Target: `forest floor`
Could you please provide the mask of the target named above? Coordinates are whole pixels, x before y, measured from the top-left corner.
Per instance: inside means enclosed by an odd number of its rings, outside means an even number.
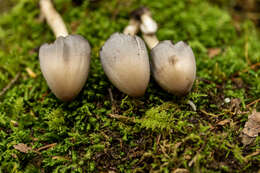
[[[158,1],[144,0],[98,0],[85,1],[59,0],[54,1],[55,6],[62,16],[70,33],[83,35],[89,42],[92,48],[90,73],[86,84],[76,99],[70,102],[61,102],[52,94],[45,81],[40,70],[38,56],[38,49],[45,42],[51,43],[56,39],[46,23],[40,19],[38,0],[12,0],[10,9],[0,12],[0,172],[137,172],[234,172],[260,173],[260,136],[246,143],[242,141],[241,133],[249,116],[253,110],[260,111],[260,39],[257,27],[258,23],[257,13],[244,12],[243,5],[230,10],[230,5],[221,0],[216,1],[196,0],[162,0]],[[145,95],[140,98],[132,98],[118,91],[109,81],[103,71],[99,56],[99,50],[113,32],[122,32],[129,21],[129,15],[131,11],[141,6],[148,7],[159,26],[157,35],[160,40],[171,40],[175,43],[182,40],[188,43],[192,48],[196,57],[197,69],[197,77],[191,92],[186,97],[178,97],[167,93],[157,85],[152,77]],[[188,104],[189,99],[196,105],[196,111]],[[113,103],[108,91],[112,91]],[[240,17],[243,12],[246,17]]]

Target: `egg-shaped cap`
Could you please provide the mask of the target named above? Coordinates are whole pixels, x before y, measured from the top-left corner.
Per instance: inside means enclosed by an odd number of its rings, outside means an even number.
[[[48,85],[53,93],[60,99],[64,101],[68,101],[73,99],[79,93],[86,81],[88,74],[89,70],[91,49],[89,43],[82,36],[78,35],[69,35],[65,37],[61,36],[57,38],[55,42],[51,44],[43,44],[40,48],[39,53],[40,67],[44,77],[46,80]]]
[[[147,50],[144,43],[142,39],[137,36],[126,35],[126,34],[115,33],[106,41],[100,52],[101,62],[105,73],[111,82],[121,91],[131,96],[136,97],[141,96],[144,94],[149,82],[150,76],[150,68],[148,55]]]
[[[191,48],[185,43],[181,41],[174,45],[171,41],[167,40],[161,42],[154,47],[151,51],[151,61],[152,73],[155,79],[160,86],[165,90],[173,94],[180,95],[184,95],[188,93],[191,89],[193,84],[196,77],[196,64],[195,57]]]

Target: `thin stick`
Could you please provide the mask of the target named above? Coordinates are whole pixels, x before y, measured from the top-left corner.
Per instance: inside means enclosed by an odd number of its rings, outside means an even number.
[[[57,145],[57,143],[51,143],[53,144],[49,144],[39,148],[34,151],[40,152],[39,151],[51,148]]]
[[[112,105],[114,103],[113,94],[111,88],[108,89],[110,98]]]
[[[247,105],[246,106],[247,108],[256,103],[260,102],[260,98],[256,100],[255,100]]]
[[[238,76],[242,73],[245,73],[249,71],[250,70],[254,70],[258,68],[259,66],[260,68],[260,62],[257,63],[252,65],[248,67],[243,70],[241,70],[241,71],[234,74],[233,76]]]
[[[112,113],[115,113],[116,107],[115,100],[114,102],[113,94],[111,88],[108,89],[111,102],[111,106],[112,104],[111,109]]]
[[[13,84],[17,81],[20,75],[20,73],[17,73],[15,77],[10,81],[6,87],[4,87],[0,93],[0,97],[5,94],[6,91],[11,88]]]
[[[216,118],[219,116],[211,113],[209,113],[204,110],[200,110],[203,114]]]
[[[136,122],[134,117],[127,117],[122,115],[114,114],[108,114],[109,117],[119,120],[124,121],[135,123]]]
[[[61,16],[59,14],[55,9],[52,4],[51,0],[40,0],[39,5],[40,3],[41,13],[43,14],[46,19],[48,24],[52,30],[56,37],[62,36],[64,37],[68,35],[68,32],[64,23]]]

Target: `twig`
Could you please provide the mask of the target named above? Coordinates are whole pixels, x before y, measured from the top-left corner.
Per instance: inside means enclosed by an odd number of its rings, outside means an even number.
[[[17,73],[15,77],[10,81],[6,87],[4,87],[0,93],[0,97],[5,94],[6,91],[11,88],[13,84],[17,81],[20,75],[20,71],[19,73]]]
[[[198,151],[195,156],[193,158],[188,164],[189,167],[191,167],[193,163],[195,163],[197,160],[200,154]]]
[[[249,162],[247,161],[252,157],[260,154],[260,149],[257,149],[256,151],[244,157],[245,162]]]
[[[124,115],[112,114],[108,114],[109,117],[120,120],[125,121],[127,121],[135,123],[135,118],[133,117],[134,118],[123,116]]]
[[[112,91],[110,87],[109,89],[108,89],[111,103],[114,104],[114,101]]]
[[[49,144],[39,148],[36,150],[34,151],[38,152],[42,150],[48,149],[53,147],[57,145],[57,143],[52,143],[54,144]]]
[[[216,114],[209,113],[204,110],[200,110],[203,114],[214,117],[215,118],[219,117],[217,116],[219,115],[214,115]]]
[[[201,147],[196,153],[196,154],[193,158],[188,164],[188,165],[190,168],[193,164],[194,163],[197,161],[200,155],[200,152],[205,148],[206,144],[207,143],[203,143]]]
[[[116,109],[116,105],[115,101],[113,97],[113,94],[111,88],[108,89],[111,103],[111,106],[112,104],[111,109],[112,113],[115,113]]]
[[[236,73],[233,75],[231,76],[235,77],[233,76],[238,76],[242,73],[248,72],[251,68],[253,70],[256,69],[258,67],[260,67],[260,62],[257,63],[252,65],[241,71]]]
[[[60,36],[64,36],[64,37],[68,35],[68,32],[62,18],[59,14],[55,9],[52,4],[51,0],[40,0],[39,5],[40,3],[41,12],[47,21],[48,24],[54,33],[56,37],[56,38]]]
[[[255,100],[252,102],[246,105],[247,108],[254,104],[259,102],[260,101],[260,97],[259,99]]]

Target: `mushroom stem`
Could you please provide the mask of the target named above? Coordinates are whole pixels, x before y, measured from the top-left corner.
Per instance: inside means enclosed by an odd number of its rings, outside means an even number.
[[[126,26],[123,32],[124,34],[128,35],[128,34],[133,36],[137,33],[138,33],[140,25],[140,22],[134,18],[131,18],[128,25]]]
[[[39,5],[40,3],[40,6],[41,12],[46,19],[48,24],[52,30],[56,37],[57,39],[60,36],[64,36],[64,37],[68,35],[68,32],[64,23],[61,16],[59,14],[55,9],[52,4],[51,0],[40,0]]]
[[[154,48],[159,42],[159,41],[156,35],[157,29],[157,23],[152,19],[150,11],[147,8],[142,15],[141,13],[140,19],[141,21],[141,26],[140,28],[142,32],[144,41],[145,41],[149,48],[150,49]]]
[[[140,23],[140,28],[143,35],[143,38],[150,49],[151,49],[156,46],[159,42],[159,41],[157,38],[155,33],[157,32],[158,26],[156,22],[156,20],[155,22],[151,16],[151,13],[148,8],[142,7],[133,11],[132,14],[134,16],[138,19],[141,24]]]
[[[142,35],[144,40],[149,48],[150,49],[154,48],[159,42],[159,41],[156,35],[154,34],[146,34],[142,33],[144,34]]]

